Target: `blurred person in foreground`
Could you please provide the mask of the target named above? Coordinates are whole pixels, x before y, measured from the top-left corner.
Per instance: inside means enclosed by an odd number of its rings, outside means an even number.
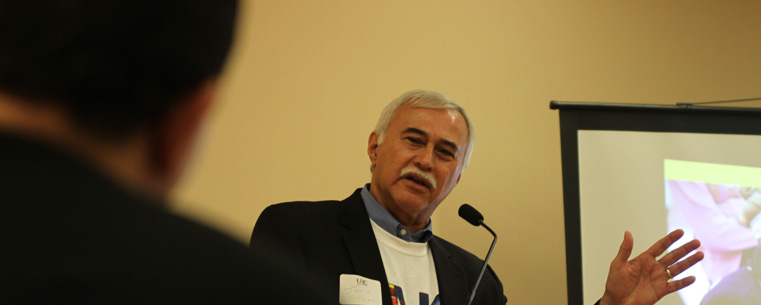
[[[296,267],[311,275],[315,281],[326,283],[333,299],[352,299],[346,292],[356,289],[356,283],[374,283],[372,293],[380,296],[376,304],[410,304],[415,305],[464,304],[478,277],[483,260],[434,234],[430,216],[458,183],[471,155],[474,139],[472,124],[464,110],[457,102],[441,93],[424,90],[414,90],[404,94],[393,101],[384,109],[375,130],[370,134],[367,151],[371,164],[371,181],[342,201],[292,202],[272,205],[264,210],[257,221],[251,237],[251,246],[273,248],[297,262]],[[693,240],[667,254],[660,256],[684,234],[681,230],[676,230],[660,240],[643,253],[630,260],[633,243],[632,235],[627,231],[618,254],[611,264],[604,294],[598,303],[602,305],[652,305],[662,297],[693,283],[694,277],[677,280],[670,279],[702,259],[703,254],[698,252],[677,263],[700,245],[698,240]],[[502,304],[506,303],[502,285],[495,272],[489,268],[479,286],[472,304]]]
[[[10,304],[265,304],[324,303],[307,283],[266,253],[253,251],[231,238],[169,212],[167,196],[184,169],[214,96],[216,81],[231,46],[238,2],[234,0],[141,0],[119,1],[85,0],[0,0],[0,205],[0,302]]]

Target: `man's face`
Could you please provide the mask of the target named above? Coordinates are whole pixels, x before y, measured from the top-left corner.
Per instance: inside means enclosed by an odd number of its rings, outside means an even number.
[[[453,109],[439,109],[411,108],[407,105],[403,105],[397,111],[389,125],[382,143],[378,145],[378,136],[374,133],[370,136],[368,151],[374,169],[371,182],[371,194],[404,225],[426,223],[437,206],[452,190],[459,180],[468,139],[468,130],[464,119],[458,111]]]

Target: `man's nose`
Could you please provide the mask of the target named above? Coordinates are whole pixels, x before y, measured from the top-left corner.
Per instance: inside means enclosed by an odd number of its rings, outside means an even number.
[[[419,151],[416,156],[414,162],[417,167],[422,170],[429,171],[432,169],[433,164],[433,160],[434,148],[432,145],[428,145],[426,148]]]

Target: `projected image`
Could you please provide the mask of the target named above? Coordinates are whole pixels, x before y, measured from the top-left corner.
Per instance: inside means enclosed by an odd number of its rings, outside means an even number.
[[[684,305],[741,304],[761,304],[761,251],[758,244],[761,233],[761,185],[753,185],[761,175],[761,169],[728,165],[669,160],[665,160],[664,166],[666,205],[668,209],[667,222],[669,231],[679,228],[684,230],[688,237],[696,238],[701,241],[701,249],[705,254],[704,260],[696,266],[684,272],[679,278],[692,275],[697,279],[694,284],[679,292]]]

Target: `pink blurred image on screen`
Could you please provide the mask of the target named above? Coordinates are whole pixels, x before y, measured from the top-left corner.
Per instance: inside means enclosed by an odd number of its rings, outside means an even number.
[[[747,287],[740,287],[737,274],[744,272],[751,276],[750,271],[755,249],[759,247],[759,237],[761,230],[757,229],[751,224],[761,209],[761,191],[754,187],[737,185],[665,179],[666,205],[668,209],[667,222],[669,231],[679,228],[684,230],[686,236],[699,239],[701,243],[700,251],[705,252],[705,259],[700,263],[679,276],[696,276],[696,282],[679,293],[685,305],[722,304],[731,300],[722,297],[726,295],[739,300],[739,304],[759,304],[753,297],[740,294],[755,292],[761,296],[761,286],[759,280],[748,280]],[[726,280],[720,285],[723,279],[732,274],[733,280]],[[723,287],[731,283],[732,287]],[[713,289],[717,290],[709,293]]]

